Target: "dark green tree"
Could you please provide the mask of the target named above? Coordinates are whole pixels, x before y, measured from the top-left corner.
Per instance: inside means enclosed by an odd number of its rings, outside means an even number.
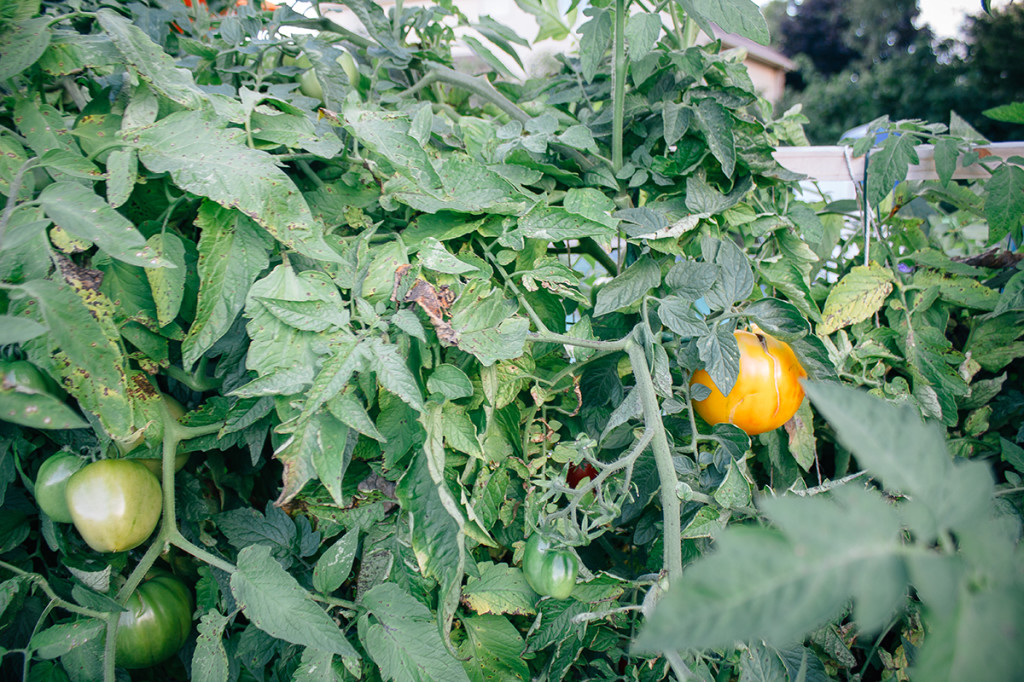
[[[790,77],[789,88],[779,105],[783,109],[800,103],[811,122],[805,127],[809,140],[816,144],[834,144],[843,132],[885,114],[894,119],[920,119],[947,123],[953,110],[992,141],[1021,138],[1020,126],[991,120],[982,113],[992,107],[1024,99],[1024,50],[1018,37],[1024,34],[1024,5],[1017,2],[991,14],[981,14],[968,20],[965,41],[936,41],[928,28],[915,29],[910,21],[917,13],[916,3],[900,1],[887,10],[883,3],[871,0],[844,3],[845,17],[826,25],[817,10],[832,0],[808,0],[799,6],[791,1],[785,12],[778,12],[779,1],[766,15],[772,23],[776,44],[803,67]],[[847,50],[857,55],[835,71],[837,48],[826,43],[840,39]],[[875,30],[869,29],[874,16]]]

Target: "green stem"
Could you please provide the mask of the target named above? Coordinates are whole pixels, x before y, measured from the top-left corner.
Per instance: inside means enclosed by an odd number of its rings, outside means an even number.
[[[20,205],[17,201],[25,175],[38,161],[38,157],[32,157],[24,162],[18,170],[10,183],[8,194],[8,201],[0,217],[0,249],[2,245],[10,219],[16,207]]]
[[[589,348],[602,351],[620,351],[625,350],[630,342],[629,337],[615,341],[606,341],[595,339],[583,339],[553,332],[532,332],[527,335],[527,341],[534,343],[550,343]]]
[[[314,30],[337,34],[342,36],[346,40],[357,46],[364,48],[369,48],[377,46],[377,43],[369,39],[339,25],[329,19],[321,17],[316,19],[308,19],[285,22],[281,26],[287,26]]]
[[[116,636],[119,619],[115,618],[109,618],[106,622],[106,633],[104,647],[103,670],[103,678],[104,682],[114,682],[116,679]]]
[[[698,679],[682,659],[678,652],[674,651],[667,651],[665,654],[666,658],[676,677],[681,682],[685,682],[689,680]]]
[[[547,333],[548,329],[544,323],[517,286],[499,263],[494,255],[488,250],[484,251],[494,267],[499,273],[525,310],[539,333]]]
[[[168,377],[172,378],[186,386],[193,391],[203,392],[220,387],[221,381],[210,377],[205,374],[206,359],[205,356],[200,361],[199,368],[194,372],[188,372],[174,365],[168,367],[163,371]]]
[[[615,13],[613,65],[613,105],[612,158],[613,170],[617,173],[623,165],[624,98],[625,94],[626,62],[624,39],[626,7],[626,0],[616,0]]]
[[[660,495],[663,512],[664,559],[663,565],[671,583],[682,577],[682,563],[680,505],[676,489],[678,481],[654,386],[644,349],[630,338],[626,350],[629,356],[636,383],[635,390],[639,390],[644,415],[645,429],[652,431],[652,447],[660,481]]]
[[[176,528],[170,533],[169,542],[173,545],[185,551],[210,565],[230,574],[235,572],[236,568],[233,564],[199,547],[187,539]]]
[[[592,257],[601,265],[605,268],[610,275],[615,276],[618,272],[618,268],[616,263],[606,251],[592,238],[587,237],[581,240],[579,244],[581,252]]]
[[[100,619],[105,618],[108,614],[77,605],[62,599],[49,585],[45,578],[38,574],[23,570],[7,562],[0,560],[0,569],[4,570],[16,575],[28,578],[40,588],[53,603],[55,607],[80,615]]]

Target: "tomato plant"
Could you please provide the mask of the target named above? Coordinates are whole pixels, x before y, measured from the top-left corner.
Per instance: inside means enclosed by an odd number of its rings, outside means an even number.
[[[192,625],[192,598],[188,587],[177,577],[164,573],[159,573],[140,584],[124,604],[125,611],[119,615],[116,639],[116,661],[119,666],[130,669],[147,668],[162,662],[174,655],[187,641]]]
[[[137,461],[124,459],[105,459],[88,464],[72,475],[66,482],[66,502],[76,529],[91,548],[99,552],[121,552],[134,548],[147,540],[156,527],[160,516],[162,500],[160,483],[150,470]]]
[[[708,424],[728,423],[738,427],[751,436],[773,430],[786,423],[796,412],[805,397],[800,381],[808,376],[789,345],[761,332],[740,331],[734,334],[739,347],[739,372],[731,391],[724,396],[705,369],[701,369],[694,373],[691,385],[701,384],[710,390],[710,395],[702,400],[693,400],[696,411]]]
[[[542,537],[540,533],[534,533],[526,542],[522,563],[523,572],[530,587],[539,594],[557,599],[567,599],[575,588],[578,571],[578,561],[571,551],[564,549],[555,549],[550,541]]]
[[[66,490],[68,479],[86,464],[86,460],[80,456],[69,452],[61,451],[46,459],[39,467],[34,484],[34,491],[37,503],[40,509],[55,522],[64,523],[72,523],[73,519],[66,498]]]
[[[555,56],[534,76],[521,32],[488,17],[467,17],[455,4],[346,2],[344,27],[328,3],[285,3],[269,13],[253,0],[10,2],[0,14],[0,346],[59,382],[61,392],[41,393],[13,380],[0,388],[0,677],[117,681],[113,644],[104,638],[144,576],[170,552],[175,571],[194,580],[199,636],[166,665],[136,677],[230,679],[618,679],[875,678],[896,674],[911,642],[920,679],[948,679],[943,660],[1013,679],[1021,586],[1014,535],[1022,510],[1024,277],[1005,238],[1020,242],[1019,163],[980,149],[965,125],[875,122],[893,133],[872,154],[862,203],[810,199],[772,150],[803,143],[799,109],[777,114],[752,83],[739,51],[694,41],[696,26],[724,25],[766,42],[766,25],[750,0],[703,3],[519,3],[540,19],[539,41],[562,37],[577,48]],[[748,427],[701,418],[696,398],[715,385],[751,397],[745,350],[773,348],[771,337],[789,345],[760,363],[806,369],[808,399],[784,428]],[[91,538],[108,523],[74,519],[82,532],[36,515],[29,476],[60,450],[99,460],[69,477],[65,497],[122,530]],[[987,181],[902,182],[916,142],[932,145],[941,171],[984,164]],[[306,97],[297,80],[314,69],[319,91]],[[736,327],[764,330],[751,348]],[[172,415],[162,395],[189,407]],[[139,459],[166,473],[158,484]]]

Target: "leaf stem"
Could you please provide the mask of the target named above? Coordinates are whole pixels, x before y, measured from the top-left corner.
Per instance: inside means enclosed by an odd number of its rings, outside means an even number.
[[[495,256],[489,250],[485,250],[487,257],[500,274],[504,280],[506,285],[510,288],[524,309],[536,328],[541,333],[547,333],[548,329],[544,323],[518,287],[504,269],[498,262]]]
[[[534,343],[551,343],[582,347],[603,351],[620,351],[625,350],[629,342],[629,337],[614,341],[605,341],[597,339],[583,339],[553,332],[546,331],[544,332],[532,332],[527,334],[527,341]]]

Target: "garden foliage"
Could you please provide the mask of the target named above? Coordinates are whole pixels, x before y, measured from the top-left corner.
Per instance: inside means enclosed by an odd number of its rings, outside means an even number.
[[[155,565],[193,586],[195,631],[159,672],[160,679],[231,680],[814,680],[837,679],[1012,680],[1023,667],[1024,579],[1021,549],[1024,275],[1018,266],[1024,201],[1024,160],[985,157],[969,125],[879,120],[871,128],[892,133],[874,150],[861,203],[809,199],[771,151],[803,140],[799,110],[775,119],[736,54],[692,40],[711,21],[764,43],[767,25],[750,0],[668,2],[654,15],[646,3],[604,0],[563,15],[553,0],[518,0],[539,22],[538,40],[576,35],[579,46],[542,77],[519,80],[512,74],[531,42],[487,17],[471,22],[452,1],[383,8],[367,0],[341,3],[363,26],[359,32],[282,7],[172,0],[123,3],[13,1],[0,13],[0,303],[0,338],[7,360],[29,360],[53,385],[43,389],[6,372],[0,391],[0,651],[4,676],[37,680],[128,680],[113,651],[120,606]],[[36,508],[32,485],[41,462],[61,449],[89,457],[161,458],[163,520],[149,542],[129,552],[100,554]],[[690,376],[701,367],[727,393],[740,367],[733,330],[753,325],[791,345],[807,372],[807,400],[786,427],[753,437],[728,424],[709,427],[692,411]],[[538,596],[520,569],[526,538],[538,532],[579,559],[579,582],[567,599]],[[939,181],[905,182],[918,143],[935,143]],[[992,178],[970,186],[951,179],[957,164],[986,164]],[[456,70],[455,43],[469,47],[485,74]],[[597,475],[569,485],[569,470],[588,463]],[[179,421],[161,393],[185,405]]]

